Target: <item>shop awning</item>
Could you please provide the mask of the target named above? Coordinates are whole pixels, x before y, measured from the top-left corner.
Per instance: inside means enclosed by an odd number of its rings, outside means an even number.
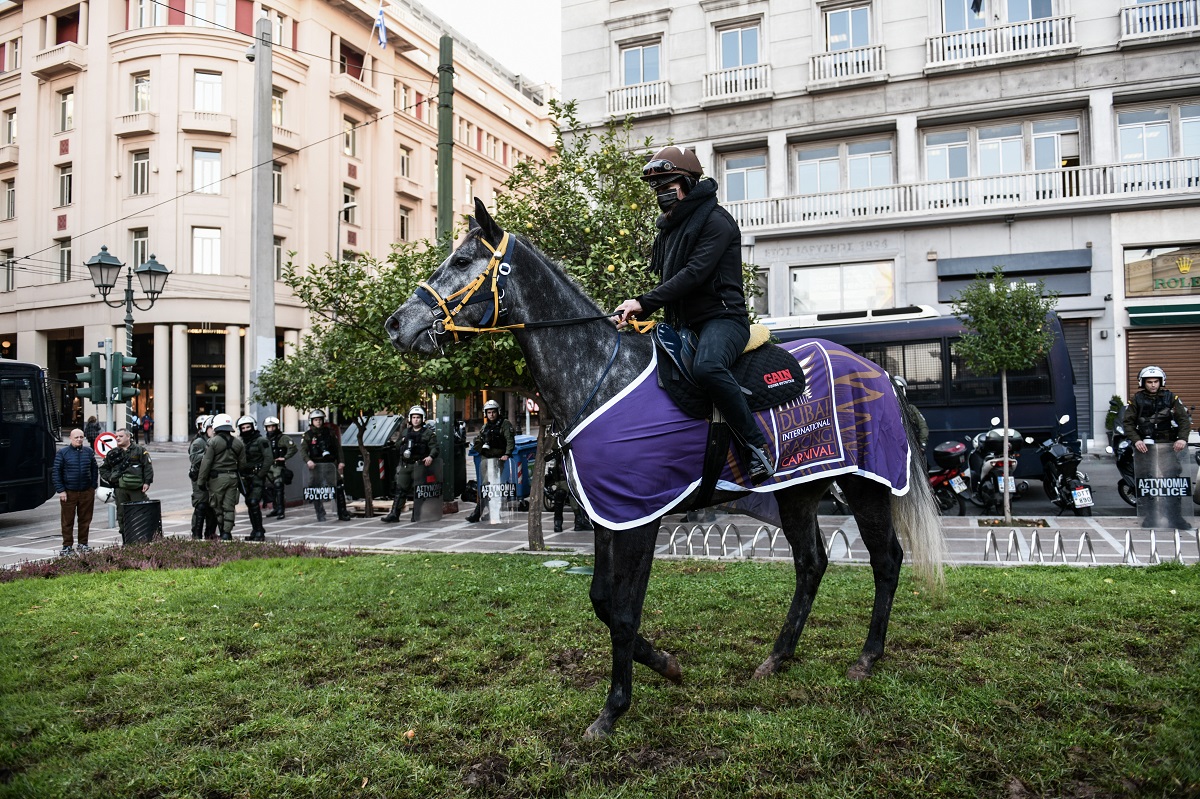
[[[1130,324],[1136,326],[1183,325],[1193,325],[1200,324],[1200,304],[1189,304],[1167,305],[1158,304],[1146,306],[1127,306],[1127,310],[1130,316]]]

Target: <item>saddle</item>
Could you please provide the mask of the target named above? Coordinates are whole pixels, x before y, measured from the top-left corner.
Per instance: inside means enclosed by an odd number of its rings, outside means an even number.
[[[750,343],[732,367],[732,374],[746,396],[751,412],[761,411],[784,404],[802,395],[805,389],[805,381],[794,356],[782,348],[768,343],[769,332],[761,325],[753,325]],[[685,329],[678,331],[661,321],[653,329],[653,337],[660,356],[657,374],[658,382],[674,403],[688,416],[699,419],[710,418],[713,410],[711,399],[696,383],[692,371],[697,339],[693,331]]]

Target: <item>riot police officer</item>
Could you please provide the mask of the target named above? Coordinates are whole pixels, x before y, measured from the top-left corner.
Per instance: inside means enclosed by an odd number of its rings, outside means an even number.
[[[499,418],[500,405],[495,401],[490,399],[484,406],[485,423],[474,440],[473,447],[480,455],[482,460],[494,459],[501,463],[505,462],[515,453],[515,433],[512,425],[508,420]],[[468,522],[475,523],[479,521],[488,501],[484,494],[486,467],[477,476],[479,494],[478,503],[474,511],[467,518]]]
[[[389,513],[381,519],[381,523],[396,523],[405,505],[405,499],[410,491],[415,491],[416,485],[424,481],[428,469],[439,455],[439,450],[436,434],[432,428],[425,426],[425,410],[420,406],[412,406],[408,412],[409,423],[405,431],[395,445],[401,453],[394,477],[394,498],[392,507]]]
[[[192,486],[191,502],[194,508],[191,523],[191,535],[192,539],[214,538],[216,534],[217,520],[214,512],[209,504],[207,491],[198,481],[200,467],[212,428],[210,423],[212,416],[202,415],[196,419],[196,435],[189,445],[188,454],[190,465],[189,476]]]
[[[1148,451],[1146,442],[1157,443],[1174,442],[1173,447],[1177,453],[1186,447],[1191,427],[1191,418],[1186,408],[1176,395],[1165,388],[1166,378],[1165,372],[1158,366],[1150,365],[1141,370],[1138,377],[1141,390],[1136,393],[1127,407],[1123,419],[1125,429],[1137,439],[1134,445],[1137,450],[1144,453]]]
[[[247,505],[247,513],[252,525],[252,533],[245,539],[249,541],[266,541],[262,518],[261,503],[267,476],[273,462],[271,444],[258,432],[256,422],[253,417],[246,415],[238,419],[237,425],[242,442],[245,446],[245,466],[242,472],[241,488]]]
[[[99,475],[113,490],[119,528],[124,539],[124,506],[130,502],[140,502],[148,500],[146,494],[154,477],[150,455],[143,446],[133,443],[128,429],[120,428],[115,432],[118,445],[108,452],[103,463],[99,468]]]
[[[301,441],[301,453],[310,471],[309,495],[312,499],[316,513],[317,521],[324,521],[326,517],[323,500],[332,494],[336,504],[339,521],[351,520],[346,507],[344,488],[341,481],[344,470],[344,462],[340,440],[333,430],[325,426],[325,413],[320,409],[310,412],[310,424]]]
[[[280,421],[276,416],[266,417],[264,424],[266,438],[272,449],[272,464],[269,471],[267,488],[271,493],[273,509],[267,517],[284,519],[286,506],[285,485],[291,482],[287,473],[286,462],[299,450],[290,437],[283,434],[280,428]]]
[[[212,421],[215,432],[208,442],[201,463],[198,479],[199,484],[205,487],[208,495],[208,502],[216,514],[222,541],[232,541],[232,535],[238,491],[239,476],[245,468],[245,446],[241,439],[233,436],[233,419],[227,414],[218,414]]]

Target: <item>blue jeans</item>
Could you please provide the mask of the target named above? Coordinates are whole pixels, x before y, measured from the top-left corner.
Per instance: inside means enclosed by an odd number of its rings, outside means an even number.
[[[725,418],[736,438],[743,442],[764,450],[766,446],[765,438],[754,421],[744,393],[730,371],[733,364],[744,349],[749,339],[749,324],[744,320],[718,318],[707,321],[700,329],[693,328],[699,337],[692,372],[697,382],[706,392]]]

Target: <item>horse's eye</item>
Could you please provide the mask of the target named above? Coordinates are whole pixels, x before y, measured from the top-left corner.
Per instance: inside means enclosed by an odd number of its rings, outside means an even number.
[[[452,260],[451,265],[457,268],[464,268],[468,266],[472,263],[472,259],[464,255],[456,255]]]

